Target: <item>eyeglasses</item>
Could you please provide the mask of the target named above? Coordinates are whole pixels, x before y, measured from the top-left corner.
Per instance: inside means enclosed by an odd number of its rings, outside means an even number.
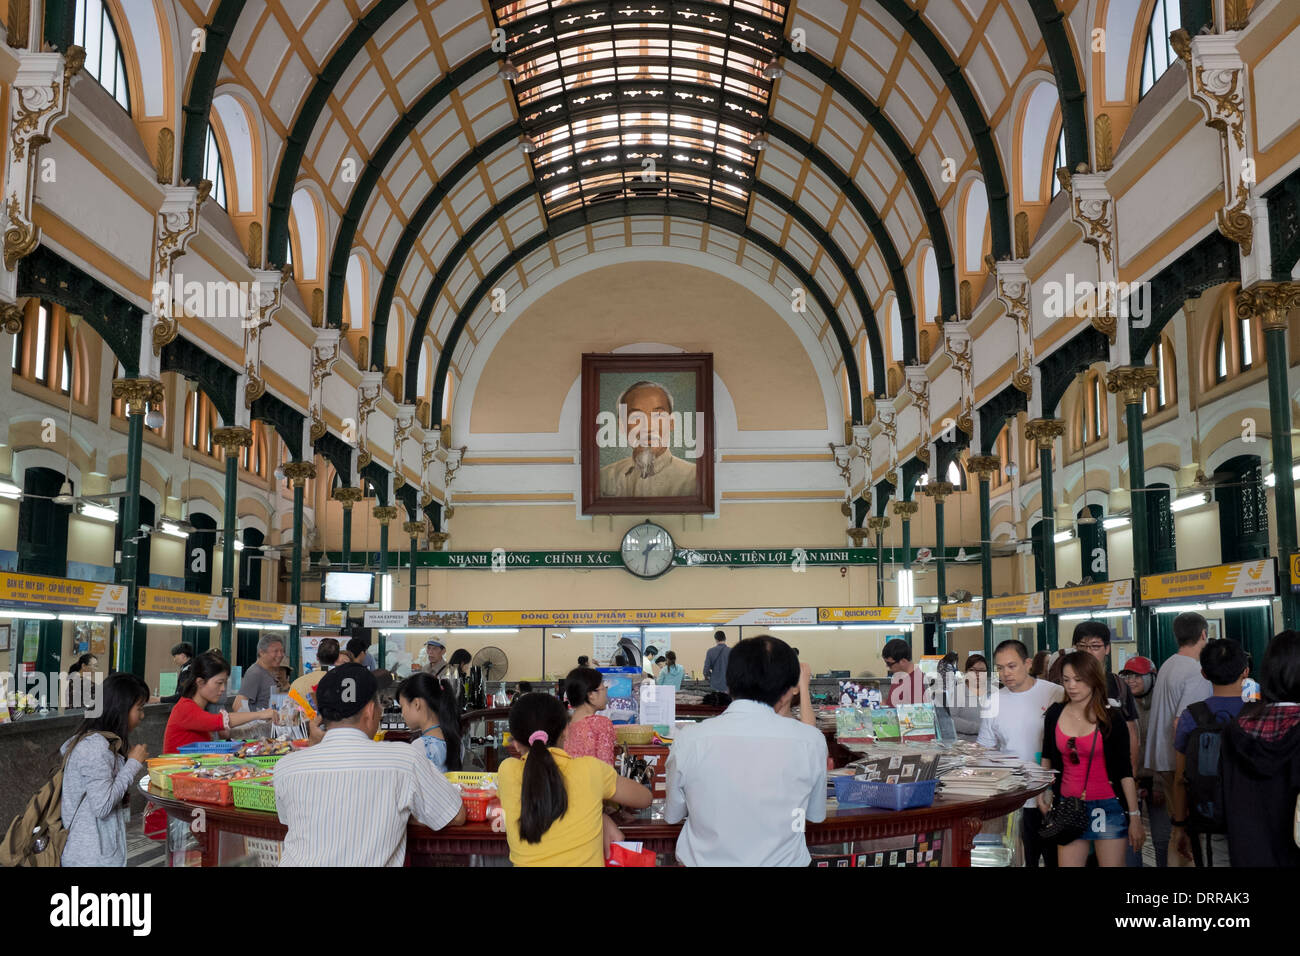
[[[892,659],[884,658],[883,660],[887,667],[891,667],[896,665],[897,661]]]
[[[1089,642],[1087,643],[1080,643],[1075,645],[1076,649],[1089,650],[1089,651],[1102,649],[1107,646],[1101,642]]]

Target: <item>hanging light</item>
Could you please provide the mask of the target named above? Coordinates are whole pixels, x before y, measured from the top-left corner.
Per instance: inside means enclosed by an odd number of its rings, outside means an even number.
[[[762,74],[765,79],[774,80],[783,77],[785,74],[783,69],[780,65],[779,61],[773,60],[764,67]]]
[[[523,137],[519,143],[519,148],[522,153],[529,155],[535,152],[537,148],[536,144],[530,137]]]
[[[752,139],[748,145],[749,149],[755,152],[761,152],[767,147],[767,140],[762,134],[758,134]]]
[[[69,480],[65,478],[58,493],[53,500],[56,505],[71,506],[75,503],[76,499],[73,493],[71,484]]]
[[[145,425],[151,429],[160,429],[164,423],[164,417],[161,411],[151,405],[144,418]]]
[[[498,77],[506,80],[510,82],[516,81],[519,76],[519,71],[507,57],[502,63],[498,71]]]

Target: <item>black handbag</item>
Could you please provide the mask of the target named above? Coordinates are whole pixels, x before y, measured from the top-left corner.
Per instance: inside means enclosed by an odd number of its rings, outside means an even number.
[[[1082,836],[1088,828],[1088,817],[1086,805],[1086,789],[1090,774],[1091,764],[1095,755],[1096,745],[1094,741],[1085,772],[1083,793],[1080,797],[1062,797],[1054,802],[1052,806],[1044,816],[1039,832],[1040,837],[1064,845],[1072,842]]]

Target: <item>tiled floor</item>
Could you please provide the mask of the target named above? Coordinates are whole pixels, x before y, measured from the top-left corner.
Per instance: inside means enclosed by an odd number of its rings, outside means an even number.
[[[134,814],[127,828],[127,846],[128,852],[127,865],[133,867],[166,866],[166,854],[164,841],[150,839],[144,836],[142,829],[143,814]]]

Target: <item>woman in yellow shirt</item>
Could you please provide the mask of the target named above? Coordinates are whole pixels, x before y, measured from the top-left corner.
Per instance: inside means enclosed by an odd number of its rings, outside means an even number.
[[[612,800],[632,809],[649,807],[653,795],[645,786],[617,775],[611,766],[593,757],[571,757],[561,748],[568,712],[560,700],[547,694],[532,693],[519,696],[511,706],[509,722],[512,737],[528,750],[524,759],[506,759],[499,767],[499,796],[504,813],[511,860],[515,866],[604,866],[603,801]]]

